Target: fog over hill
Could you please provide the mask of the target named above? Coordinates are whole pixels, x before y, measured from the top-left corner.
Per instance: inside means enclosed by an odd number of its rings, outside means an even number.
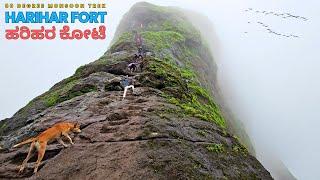
[[[317,153],[320,148],[317,142],[318,133],[317,129],[320,116],[317,109],[320,98],[320,87],[317,82],[318,72],[320,65],[316,60],[318,56],[316,48],[319,44],[320,37],[316,31],[320,26],[317,20],[319,13],[313,6],[319,5],[319,2],[311,1],[303,5],[296,1],[265,5],[259,5],[252,3],[246,6],[242,4],[237,8],[228,3],[217,3],[214,15],[207,13],[208,17],[205,22],[201,22],[200,17],[194,18],[194,22],[206,36],[205,38],[209,43],[218,67],[218,80],[223,102],[235,119],[242,123],[252,143],[258,158],[276,179],[291,179],[295,177],[299,179],[319,179],[320,175],[316,167],[320,157]],[[252,6],[257,9],[281,13],[287,13],[298,18],[287,18],[253,13],[249,14],[244,11]],[[298,38],[280,36],[266,31],[262,25],[267,25],[275,31],[290,34],[298,34]],[[226,10],[229,4],[230,9]]]

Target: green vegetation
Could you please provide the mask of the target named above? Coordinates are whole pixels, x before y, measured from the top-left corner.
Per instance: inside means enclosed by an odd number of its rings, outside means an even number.
[[[129,43],[133,43],[133,34],[130,32],[126,32],[122,34],[121,34],[115,43],[114,42],[110,49],[112,50],[116,48],[114,47],[120,46],[118,45]]]
[[[84,64],[83,66],[81,66],[78,68],[76,70],[74,75],[69,78],[74,77],[75,77],[79,75],[81,75],[81,74],[85,68]]]
[[[183,17],[179,15],[180,16],[173,18],[176,20],[162,20],[154,24],[149,24],[141,34],[142,34],[145,43],[149,50],[153,51],[158,58],[153,58],[149,60],[148,70],[152,72],[161,83],[157,88],[161,88],[165,87],[167,91],[164,95],[168,100],[169,102],[178,106],[183,110],[183,113],[208,121],[214,122],[221,127],[226,127],[225,122],[218,107],[214,102],[212,97],[206,89],[200,85],[197,74],[192,69],[191,63],[199,59],[200,52],[192,46],[187,45],[186,40],[191,39],[201,44],[201,40],[199,32]],[[177,58],[185,65],[177,65],[176,58]],[[125,39],[126,35],[120,39]]]
[[[180,42],[184,42],[185,40],[184,35],[183,37],[180,33],[173,31],[146,31],[141,33],[147,46],[149,47],[153,47],[154,50],[158,52],[161,52],[162,50],[169,49],[176,43]]]
[[[224,144],[211,144],[207,146],[206,145],[206,149],[211,152],[221,153],[225,151],[225,149],[223,145]]]
[[[176,98],[172,97],[168,99],[170,103],[174,104],[180,107],[188,114],[201,119],[203,120],[210,121],[215,123],[221,127],[225,128],[225,122],[218,109],[210,100],[209,104],[202,104],[197,98],[197,96],[191,93],[191,100],[186,99],[180,100]]]
[[[182,13],[178,13],[173,9],[164,7],[152,6],[151,9],[153,11],[151,19],[159,19],[159,21],[150,21],[150,23],[146,23],[141,33],[148,50],[153,52],[159,58],[153,58],[148,62],[147,69],[152,72],[156,79],[161,83],[159,88],[167,88],[164,95],[168,101],[180,107],[179,115],[184,116],[189,115],[200,118],[204,120],[213,122],[222,127],[226,126],[218,108],[214,103],[210,93],[201,86],[198,80],[197,75],[192,69],[191,63],[199,59],[199,52],[192,42],[201,42],[200,33],[194,28],[192,24],[188,22]],[[21,109],[20,114],[28,115],[30,111],[35,108],[41,111],[62,102],[92,91],[97,89],[93,86],[89,86],[77,88],[80,79],[88,75],[97,69],[104,65],[119,61],[128,60],[130,50],[136,49],[132,32],[128,29],[129,31],[121,34],[116,41],[111,47],[109,51],[96,61],[87,65],[79,67],[76,71],[74,75],[60,82],[47,92],[31,101],[28,105]],[[129,52],[114,56],[112,55],[112,50],[124,50]],[[167,118],[165,115],[161,114],[161,118]],[[176,63],[180,60],[179,67]],[[162,15],[165,11],[165,16]]]
[[[95,86],[93,85],[82,85],[77,87],[77,83],[79,83],[79,79],[81,78],[82,72],[85,66],[80,66],[82,67],[78,68],[74,75],[69,77],[65,79],[53,86],[50,90],[39,96],[30,101],[26,106],[20,109],[17,113],[18,115],[22,117],[29,116],[35,108],[38,112],[40,112],[44,110],[49,107],[51,107],[57,104],[65,101],[92,91],[96,91],[97,90]],[[1,127],[0,130],[0,135],[2,130],[1,129],[5,129],[5,126]]]
[[[187,21],[185,20],[187,19],[183,19],[177,22],[170,21],[168,20],[163,23],[162,26],[163,29],[169,31],[173,31],[178,32],[185,35],[189,38],[196,40],[200,40],[200,32],[194,28],[192,24]]]
[[[168,86],[173,86],[182,84],[181,79],[179,75],[179,69],[170,59],[166,58],[162,60],[155,58],[149,63],[148,68],[149,72],[150,71],[156,76],[160,78],[164,79],[165,82],[164,83]]]
[[[197,133],[198,135],[203,136],[205,137],[207,133],[206,131],[202,130],[198,130]]]
[[[237,153],[248,154],[248,152],[246,148],[244,146],[240,145],[236,145],[232,147],[233,152]]]
[[[203,165],[199,162],[195,162],[193,166],[194,169],[199,169],[203,168]]]
[[[221,127],[225,127],[225,122],[218,107],[214,102],[213,99],[207,90],[200,86],[199,82],[196,80],[196,76],[194,72],[189,68],[185,68],[179,67],[175,64],[170,59],[166,58],[162,60],[155,58],[150,63],[148,67],[149,71],[153,72],[157,76],[161,77],[163,80],[163,82],[167,88],[177,88],[179,89],[177,93],[168,93],[164,95],[168,100],[169,102],[178,106],[187,114],[204,120],[213,122]]]
[[[191,24],[184,20],[175,22],[167,20],[161,24],[161,22],[154,24],[148,24],[148,27],[141,33],[144,39],[144,41],[148,49],[151,49],[157,55],[161,57],[177,58],[182,61],[186,63],[196,59],[198,56],[198,52],[193,45],[191,45],[190,43],[197,42],[197,44],[200,44],[201,37],[200,34]],[[189,44],[184,43],[188,41]]]
[[[0,134],[3,132],[6,127],[6,123],[3,121],[2,125],[0,125]]]
[[[42,95],[37,97],[28,103],[24,108],[19,111],[22,113],[28,113],[29,109],[33,108],[37,102],[41,102],[45,105],[42,108],[42,110],[46,109],[47,107],[51,107],[57,104],[73,98],[84,94],[90,92],[95,91],[97,90],[95,86],[93,85],[84,85],[77,87],[76,86],[79,82],[79,80],[75,78],[75,75],[74,75],[60,82],[61,84],[51,89],[47,92]]]
[[[182,78],[187,79],[192,79],[196,77],[195,73],[190,69],[184,68],[185,69],[181,69],[181,74]]]
[[[177,32],[183,35],[189,39],[196,40],[194,41],[199,41],[201,36],[200,37],[200,32],[187,20],[183,13],[177,14],[177,12],[172,13],[171,15],[169,12],[168,16],[170,16],[170,18],[158,17],[162,15],[157,16],[156,11],[154,15],[156,17],[153,17],[158,19],[159,20],[149,23],[147,27],[146,26],[147,31],[172,31]],[[169,11],[171,10],[166,10]]]
[[[67,92],[78,82],[75,80],[73,81],[71,81],[66,84],[61,88],[57,90],[51,92],[49,91],[42,99],[47,107],[50,107],[60,102],[63,102],[63,99],[61,97],[62,94]]]
[[[96,91],[97,90],[95,86],[91,85],[89,85],[82,87],[78,89],[73,89],[78,82],[78,80],[74,80],[69,82],[59,89],[56,90],[48,93],[49,94],[44,95],[42,99],[47,107],[49,107],[53,106],[57,104],[73,98],[77,96],[79,96],[92,91]]]

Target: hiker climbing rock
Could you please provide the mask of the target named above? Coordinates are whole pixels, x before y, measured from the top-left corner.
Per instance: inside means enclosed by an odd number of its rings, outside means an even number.
[[[120,81],[120,85],[124,88],[124,91],[122,100],[124,100],[126,96],[126,94],[129,88],[132,88],[133,93],[134,91],[134,87],[132,78],[130,78],[129,79],[128,74],[125,78]]]
[[[132,72],[138,71],[137,70],[139,66],[140,72],[142,72],[144,65],[144,59],[142,55],[141,54],[137,55],[139,54],[135,54],[133,58],[132,64],[131,62],[128,66],[128,69]]]
[[[137,54],[135,54],[133,60],[135,63],[139,57]]]
[[[139,47],[138,48],[138,56],[142,58],[142,60],[145,55],[144,51],[142,46],[141,46]]]
[[[139,59],[143,60],[143,56],[142,55],[138,53],[139,54],[135,54],[133,60],[134,62],[135,60],[135,62]]]
[[[137,67],[138,63],[134,62],[132,64],[131,62],[128,66],[128,70],[129,69],[131,73],[136,71],[137,69]]]

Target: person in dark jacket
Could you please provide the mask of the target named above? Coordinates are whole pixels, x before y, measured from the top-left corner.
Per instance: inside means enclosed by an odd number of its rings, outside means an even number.
[[[133,62],[134,63],[130,63],[128,66],[129,69],[131,73],[136,71],[137,69],[137,67],[138,63]]]

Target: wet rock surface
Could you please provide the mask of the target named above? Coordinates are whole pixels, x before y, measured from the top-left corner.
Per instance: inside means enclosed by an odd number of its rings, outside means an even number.
[[[171,61],[155,57],[153,52],[148,52],[145,60],[145,67],[143,71],[131,72],[127,69],[127,64],[131,62],[135,49],[134,42],[121,42],[115,46],[97,61],[79,68],[74,75],[58,83],[47,92],[36,98],[10,118],[0,122],[0,179],[96,179],[100,180],[113,179],[272,179],[269,173],[223,126],[217,107],[206,92],[197,84],[204,84],[195,80],[196,76],[185,69],[179,68],[188,64],[182,60],[183,52],[181,46],[173,46],[178,56]],[[37,174],[33,174],[33,169],[37,156],[35,152],[23,173],[18,174],[18,169],[28,152],[29,144],[19,148],[12,148],[13,145],[26,139],[37,135],[56,123],[62,121],[77,122],[81,124],[82,133],[70,135],[75,144],[66,148],[54,141],[48,145],[44,158]],[[134,80],[135,88],[133,92],[129,90],[126,98],[122,101],[123,89],[120,85],[120,80],[126,76],[130,76]],[[193,103],[198,105],[193,107]]]
[[[36,159],[36,153],[31,159],[24,173],[18,175],[18,167],[26,156],[29,146],[24,146],[23,148],[0,150],[0,178],[5,179],[15,178],[44,179],[196,179],[217,178],[270,179],[270,175],[257,160],[245,152],[235,152],[233,148],[240,145],[233,137],[212,123],[203,121],[192,117],[181,117],[177,114],[171,113],[166,110],[179,108],[171,104],[167,103],[165,99],[159,95],[160,91],[149,87],[137,87],[135,93],[129,93],[125,100],[121,101],[123,91],[93,92],[74,98],[42,112],[37,121],[13,133],[7,137],[7,142],[17,142],[44,130],[62,120],[81,123],[82,133],[71,136],[76,144],[66,148],[54,142],[48,146],[45,157],[38,173],[33,175],[33,166]],[[212,144],[222,144],[226,147],[224,152],[211,152],[206,148]]]

